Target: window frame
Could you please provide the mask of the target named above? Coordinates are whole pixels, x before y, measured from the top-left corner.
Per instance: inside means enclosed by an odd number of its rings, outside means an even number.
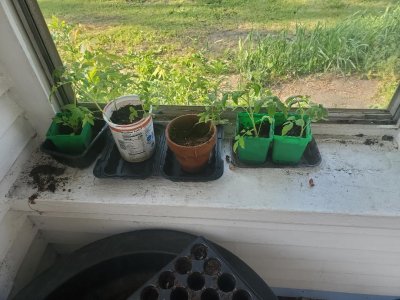
[[[15,8],[21,22],[34,49],[48,81],[50,86],[54,85],[53,73],[57,69],[63,66],[62,61],[59,55],[39,6],[36,0],[11,0]],[[391,125],[398,124],[400,117],[400,82],[387,109],[328,109],[329,113],[329,123],[344,124],[362,124]],[[188,107],[173,105],[160,105],[159,112],[166,116],[173,116],[182,111],[189,112],[197,112],[202,110],[202,106],[192,106]],[[59,88],[55,96],[60,106],[68,103],[72,103],[74,98],[71,86],[64,86]],[[230,119],[234,119],[233,112],[228,111],[226,116]],[[87,107],[95,109],[95,105],[90,103],[84,103]]]

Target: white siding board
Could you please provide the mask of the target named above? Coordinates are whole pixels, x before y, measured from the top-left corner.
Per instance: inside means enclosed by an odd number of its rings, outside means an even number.
[[[95,241],[102,239],[111,235],[109,234],[93,233],[84,231],[78,232],[63,231],[51,230],[40,230],[41,233],[48,243],[55,244],[70,244],[84,246]]]
[[[373,234],[369,234],[367,229],[364,234],[362,233],[356,234],[347,232],[347,227],[342,228],[342,232],[319,232],[323,226],[314,226],[316,231],[309,231],[310,226],[305,226],[309,230],[303,230],[303,225],[289,225],[293,228],[285,230],[277,228],[275,229],[269,229],[267,223],[265,228],[257,228],[251,227],[252,223],[241,223],[235,222],[198,219],[191,218],[184,222],[178,218],[166,221],[164,218],[140,218],[132,217],[132,221],[104,220],[99,220],[74,218],[70,220],[63,218],[39,217],[37,225],[40,229],[59,229],[65,231],[72,231],[77,232],[81,231],[102,233],[105,232],[122,232],[134,228],[147,228],[153,226],[161,227],[166,226],[180,230],[192,230],[194,233],[211,232],[212,236],[223,242],[232,242],[240,241],[246,243],[254,243],[255,241],[260,244],[290,245],[316,247],[321,247],[335,249],[342,249],[369,250],[395,252],[400,251],[400,239],[388,233],[394,234],[392,230],[386,230],[382,229],[380,233]],[[301,232],[301,238],[299,238],[299,232]],[[281,224],[283,228],[286,224]],[[372,239],[375,243],[370,243]],[[333,227],[329,226],[328,230]]]
[[[247,244],[242,244],[243,247],[247,246],[244,252],[234,252],[250,265],[256,267],[257,265],[268,266],[268,269],[273,270],[281,270],[282,272],[289,273],[293,271],[301,271],[307,273],[311,273],[315,274],[328,272],[334,274],[353,274],[357,276],[361,275],[383,277],[390,277],[399,278],[399,265],[383,264],[378,262],[372,263],[367,263],[343,262],[338,260],[336,256],[336,261],[332,260],[314,260],[310,257],[307,259],[301,259],[289,257],[278,259],[267,253],[261,256],[253,255],[251,246]]]
[[[19,231],[18,231],[17,235],[5,257],[1,260],[0,271],[0,300],[7,299],[10,292],[13,287],[15,277],[16,277],[19,268],[26,255],[33,240],[36,235],[37,231],[36,227],[32,226],[32,224],[29,219],[25,217],[25,221]]]
[[[9,129],[17,118],[19,116],[23,113],[23,110],[9,97],[8,93],[3,94],[5,95],[0,96],[0,140],[2,139],[1,138]]]
[[[107,219],[96,219],[94,215],[83,218],[77,218],[69,217],[31,216],[32,220],[42,231],[44,237],[62,254],[66,254],[96,240],[110,235],[137,229],[154,228],[176,229],[204,236],[222,245],[237,255],[258,272],[270,285],[278,287],[325,290],[329,291],[391,295],[399,292],[400,272],[400,251],[394,247],[393,241],[398,241],[398,232],[392,230],[382,229],[375,231],[373,235],[367,234],[368,230],[361,228],[297,225],[297,233],[293,224],[265,223],[265,229],[260,222],[254,229],[251,222],[229,222],[225,220],[186,219],[178,218],[147,217],[147,223],[144,217],[131,217],[132,221],[126,220],[127,216],[111,216]],[[332,243],[327,240],[331,240],[337,245],[332,248]],[[342,238],[349,241],[342,242]],[[346,230],[353,233],[348,234]],[[380,244],[379,248],[375,244]]]
[[[34,50],[25,32],[11,1],[0,1],[0,35],[2,38],[2,43],[0,49],[0,60],[3,64],[4,73],[12,79],[12,89],[19,95],[13,99],[23,108],[30,123],[34,125],[35,130],[43,137],[51,120],[54,115],[54,111],[48,100],[50,89],[49,84]]]
[[[0,97],[5,93],[11,88],[11,81],[8,76],[4,73],[2,65],[0,63]]]
[[[271,247],[270,245],[260,244],[252,244],[239,242],[233,243],[218,242],[222,245],[237,255],[248,263],[254,265],[261,264],[274,269],[299,270],[303,270],[307,272],[318,272],[326,270],[335,273],[354,273],[366,275],[371,274],[371,269],[375,275],[384,276],[399,276],[400,263],[398,253],[389,253],[387,254],[393,261],[382,262],[382,252],[380,252],[380,257],[375,257],[375,260],[371,260],[371,256],[359,261],[353,260],[355,256],[346,257],[346,253],[340,250],[333,251],[331,248],[319,248],[309,247],[301,249],[303,247],[280,245],[282,246],[275,246],[275,252],[268,251]],[[97,240],[110,236],[106,234],[83,232],[73,232],[63,231],[47,230],[41,232],[49,243],[60,245],[66,244],[75,245],[82,247]],[[370,251],[357,251],[359,255],[370,255]],[[308,254],[300,258],[295,252],[302,251]],[[321,253],[317,259],[313,255],[317,253]],[[330,255],[324,255],[324,253],[330,250]],[[286,250],[286,255],[281,254]],[[289,248],[291,252],[287,251]]]
[[[47,245],[47,246],[43,254],[40,258],[40,261],[38,267],[35,271],[35,276],[39,275],[40,274],[52,266],[57,260],[60,256],[58,254],[54,249],[51,244],[47,243],[47,241],[45,241]]]
[[[268,283],[271,287],[280,288],[285,288],[289,287],[293,289],[306,290],[326,291],[331,292],[350,293],[350,294],[354,293],[354,289],[358,291],[357,294],[375,295],[384,296],[393,296],[393,300],[397,298],[399,294],[398,283],[393,287],[383,287],[372,284],[367,286],[363,285],[355,285],[350,282],[338,284],[334,281],[328,282],[324,282],[318,281],[310,282],[307,277],[304,276],[304,274],[298,274],[302,276],[295,279],[280,278],[282,279],[266,278],[266,275],[263,273],[259,273]],[[374,297],[365,296],[365,299],[374,299]]]
[[[19,116],[9,128],[5,134],[0,138],[0,157],[3,157],[0,161],[0,181],[6,175],[9,170],[30,140],[34,135],[34,131],[30,125],[27,121],[23,116]]]
[[[76,250],[80,248],[81,248],[82,245],[78,244],[49,244],[57,253],[58,254],[62,256],[63,255],[67,255]]]
[[[296,260],[308,260],[312,258],[317,261],[339,261],[343,263],[375,264],[390,265],[400,268],[400,256],[398,252],[386,252],[366,250],[363,251],[350,249],[336,249],[320,247],[289,246],[283,245],[257,244],[242,244],[230,242],[224,242],[223,244],[229,249],[240,256],[247,251],[251,247],[252,254],[256,257],[264,257],[278,259],[286,259],[290,258]]]
[[[14,296],[34,278],[35,273],[39,266],[42,257],[46,250],[48,245],[47,241],[43,239],[39,233],[37,233],[34,238],[34,239],[27,252],[23,260],[16,276],[14,282],[13,288],[10,294],[11,299]]]
[[[4,217],[0,224],[0,262],[3,260],[12,245],[17,238],[22,226],[26,221],[26,216],[24,213],[12,212],[8,212]]]
[[[93,215],[86,218],[35,216],[29,217],[43,230],[42,233],[45,238],[58,253],[67,254],[91,242],[119,232],[149,227],[156,228],[170,228],[183,230],[205,235],[238,255],[261,275],[271,286],[278,287],[321,290],[341,292],[389,295],[397,295],[399,278],[399,251],[381,251],[342,249],[307,246],[300,246],[279,244],[247,243],[243,242],[243,233],[235,234],[239,237],[229,242],[224,242],[225,238],[213,232],[217,226],[216,220],[212,220],[209,226],[199,226],[199,222],[208,223],[204,219],[193,220],[191,225],[181,221],[174,224],[170,219],[168,223],[162,218],[154,217],[151,223],[122,220],[118,220],[118,217],[124,218],[128,216],[112,216],[113,220],[97,220]],[[393,230],[382,229],[380,233],[388,239],[395,238]],[[277,230],[280,225],[287,228],[288,224],[273,224],[277,226],[267,226],[266,231]],[[231,232],[237,232],[238,227],[244,226],[242,221],[229,227]],[[317,233],[333,230],[330,225],[318,228]],[[302,228],[298,227],[298,239],[302,238]],[[346,230],[346,227],[339,227],[334,230]],[[229,233],[229,229],[224,229],[223,234]],[[314,233],[308,227],[307,234]],[[249,226],[244,230],[253,231]],[[366,234],[365,239],[373,238]],[[379,235],[379,231],[373,233]],[[386,235],[385,231],[391,233]]]

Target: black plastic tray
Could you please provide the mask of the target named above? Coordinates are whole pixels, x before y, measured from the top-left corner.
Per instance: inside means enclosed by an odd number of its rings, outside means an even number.
[[[246,278],[241,278],[240,273],[236,271],[212,245],[208,241],[201,237],[199,237],[166,266],[149,280],[133,294],[127,300],[172,299],[187,299],[191,300],[210,299],[233,299],[262,300],[261,295],[257,295],[251,286],[251,282],[246,282]]]
[[[234,152],[232,146],[231,157],[231,161],[234,166],[242,168],[269,168],[302,167],[300,168],[309,167],[314,167],[319,165],[322,160],[321,155],[319,151],[318,146],[314,138],[313,137],[307,146],[301,159],[298,164],[276,164],[272,162],[272,153],[271,149],[269,150],[266,162],[262,164],[252,164],[241,162],[238,158],[237,153]]]
[[[104,120],[95,120],[93,128],[93,134],[94,138],[90,144],[84,152],[80,154],[68,154],[60,152],[59,151],[50,140],[46,140],[41,144],[40,149],[43,152],[51,156],[56,160],[63,164],[67,165],[71,167],[79,168],[83,169],[91,165],[95,160],[103,149],[105,145],[107,136],[108,126]]]
[[[217,139],[217,143],[214,148],[208,164],[200,173],[192,174],[182,171],[173,153],[168,148],[165,137],[165,126],[158,124],[154,124],[154,128],[156,139],[156,148],[155,152],[151,158],[143,162],[137,163],[131,163],[124,160],[121,156],[110,133],[107,139],[107,145],[101,156],[98,160],[94,168],[93,173],[97,178],[118,178],[145,179],[151,177],[157,177],[161,176],[173,181],[180,181],[203,182],[215,180],[222,176],[224,169],[223,161],[221,157],[221,150],[223,135],[223,128],[218,126]]]

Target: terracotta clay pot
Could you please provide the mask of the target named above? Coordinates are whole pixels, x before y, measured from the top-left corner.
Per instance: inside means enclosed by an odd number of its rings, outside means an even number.
[[[173,119],[168,125],[166,129],[166,136],[168,147],[175,155],[183,170],[190,173],[195,173],[201,171],[209,161],[210,155],[216,143],[216,127],[210,123],[198,123],[199,119],[197,115],[193,114],[187,114]],[[183,145],[182,141],[185,141],[188,136],[194,136],[200,137],[210,136],[210,138],[202,143],[194,146],[188,145]]]

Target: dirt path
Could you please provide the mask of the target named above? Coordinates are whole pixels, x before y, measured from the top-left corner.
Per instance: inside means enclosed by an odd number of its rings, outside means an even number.
[[[320,103],[329,108],[371,108],[379,105],[380,100],[377,96],[379,89],[379,80],[370,80],[360,79],[356,77],[339,77],[329,74],[325,74],[323,75],[314,75],[295,80],[291,82],[273,86],[272,91],[282,98],[284,99],[289,96],[298,94],[311,96],[312,100],[315,102]]]
[[[355,76],[347,77],[341,77],[330,74],[320,74],[318,75],[311,75],[285,83],[274,85],[270,87],[273,93],[277,95],[283,100],[292,95],[306,95],[310,96],[313,102],[320,103],[329,108],[366,108],[382,108],[383,99],[379,98],[379,80],[371,80],[361,79]],[[228,79],[222,83],[226,89],[237,89],[240,82],[240,75],[230,75]]]

